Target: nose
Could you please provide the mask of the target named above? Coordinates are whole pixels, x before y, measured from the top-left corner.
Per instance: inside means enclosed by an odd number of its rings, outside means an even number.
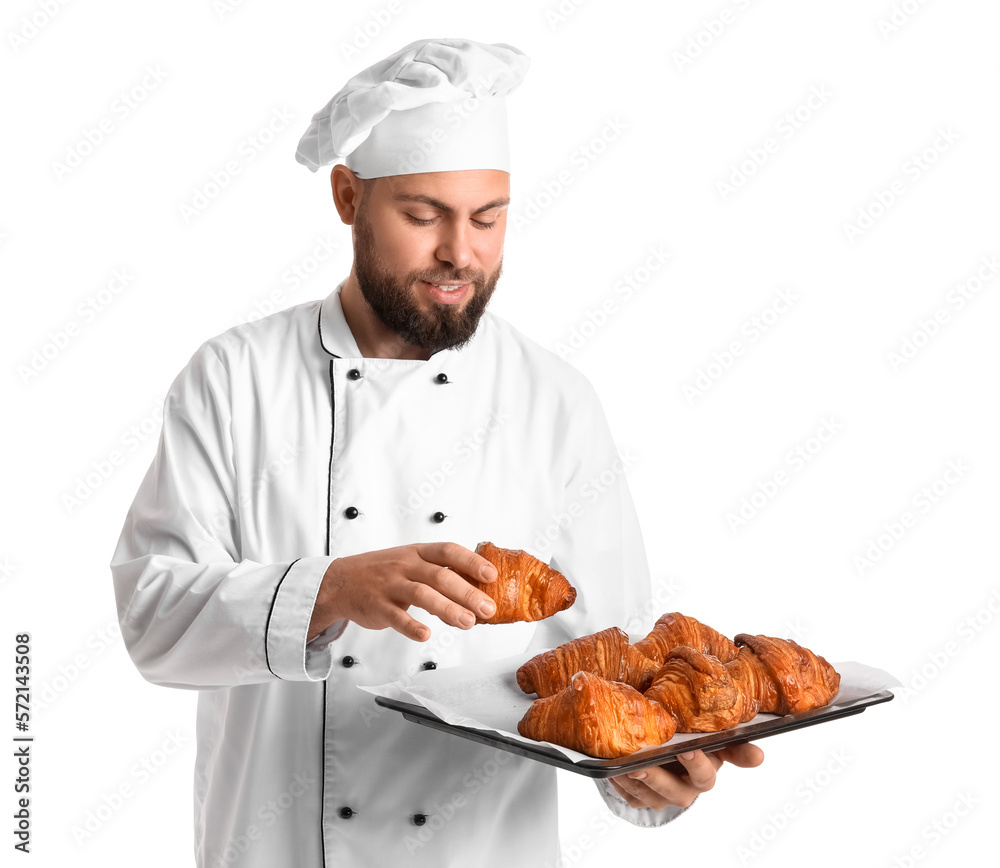
[[[468,234],[469,230],[463,221],[446,221],[442,228],[435,253],[436,257],[440,262],[449,264],[456,269],[463,269],[472,263],[473,251]]]

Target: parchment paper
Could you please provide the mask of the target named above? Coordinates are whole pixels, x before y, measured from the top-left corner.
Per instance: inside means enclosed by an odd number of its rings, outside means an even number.
[[[442,720],[453,725],[497,732],[514,740],[533,745],[544,744],[557,750],[573,761],[592,760],[590,756],[559,745],[525,738],[517,732],[517,724],[537,696],[524,694],[517,685],[515,675],[517,668],[539,652],[535,651],[488,663],[419,672],[407,679],[377,686],[363,686],[359,688],[374,695],[422,706]],[[844,662],[832,664],[841,675],[840,691],[829,705],[834,706],[870,696],[903,684],[887,672],[856,662]],[[753,720],[724,731],[734,734],[758,721],[778,718],[773,714],[759,714]],[[678,733],[666,744],[675,745],[691,739],[704,737],[706,733]]]

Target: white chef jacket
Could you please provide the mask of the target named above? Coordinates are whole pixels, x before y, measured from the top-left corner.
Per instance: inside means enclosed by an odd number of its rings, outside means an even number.
[[[649,568],[623,465],[593,386],[580,372],[488,311],[472,339],[465,347],[435,352],[428,361],[362,358],[341,306],[342,281],[326,299],[296,306],[209,339],[195,353],[167,392],[159,448],[130,509],[111,565],[122,635],[140,674],[155,684],[198,690],[195,825],[196,862],[201,868],[294,866],[298,868],[374,865],[556,865],[559,861],[555,771],[546,765],[415,724],[380,706],[356,685],[383,684],[426,669],[498,659],[623,623],[651,598]],[[573,607],[541,622],[454,629],[421,610],[414,613],[433,629],[427,643],[341,621],[307,643],[308,626],[321,579],[333,558],[405,544],[443,540],[524,549],[564,573],[579,592]],[[639,825],[661,825],[680,812],[629,808],[604,782],[598,788],[616,813]]]

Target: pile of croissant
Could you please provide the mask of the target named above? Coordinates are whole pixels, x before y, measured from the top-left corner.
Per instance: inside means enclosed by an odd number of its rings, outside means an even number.
[[[648,636],[633,645],[624,631],[614,627],[580,638],[531,658],[516,671],[517,683],[525,693],[539,695],[517,726],[524,737],[555,743],[600,758],[622,757],[647,746],[664,744],[677,732],[716,732],[750,720],[758,713],[793,714],[827,705],[838,692],[841,677],[825,659],[792,641],[758,635],[738,634],[733,641],[695,619],[679,613],[662,614]]]

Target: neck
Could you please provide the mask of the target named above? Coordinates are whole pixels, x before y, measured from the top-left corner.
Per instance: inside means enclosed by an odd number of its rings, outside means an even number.
[[[370,358],[429,360],[431,355],[428,350],[408,344],[395,332],[385,326],[375,315],[363,297],[353,269],[339,294],[345,318],[363,357]]]

